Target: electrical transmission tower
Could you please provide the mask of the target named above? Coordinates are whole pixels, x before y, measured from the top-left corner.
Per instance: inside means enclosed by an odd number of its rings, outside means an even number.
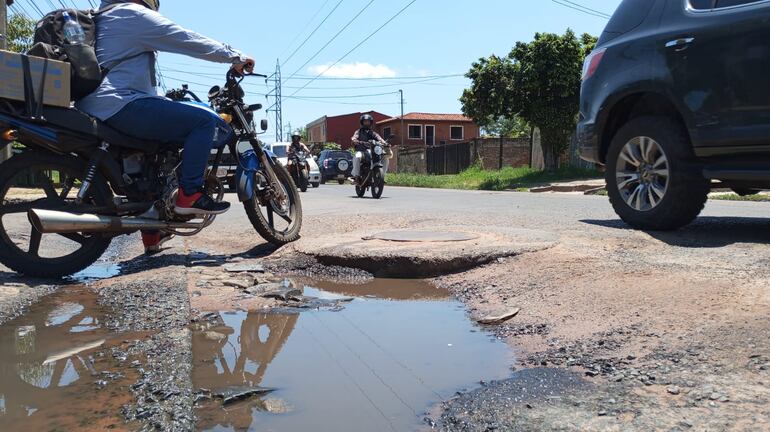
[[[277,59],[275,73],[267,78],[268,83],[274,83],[274,89],[269,92],[267,96],[268,98],[273,97],[275,101],[267,111],[268,113],[273,112],[275,113],[275,136],[276,142],[283,142],[283,131],[282,108],[282,82],[280,61]]]

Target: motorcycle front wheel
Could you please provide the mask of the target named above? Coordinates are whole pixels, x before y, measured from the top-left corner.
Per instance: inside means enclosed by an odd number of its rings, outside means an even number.
[[[76,197],[87,166],[81,159],[41,152],[30,152],[15,156],[0,166],[0,262],[16,272],[32,277],[59,278],[72,275],[88,267],[99,259],[111,243],[111,237],[97,234],[76,233],[60,234],[41,234],[29,221],[28,210],[35,209],[79,212]],[[97,174],[84,201],[84,205],[105,206],[111,201],[112,195],[104,178]]]
[[[288,171],[279,164],[273,164],[272,166],[280,185],[271,187],[260,196],[256,196],[252,199],[244,202],[244,207],[250,221],[256,230],[262,237],[273,245],[280,246],[299,240],[302,223],[302,206],[297,187]],[[286,198],[282,200],[272,191],[278,186]]]
[[[382,168],[377,168],[374,172],[372,178],[372,182],[371,191],[373,199],[380,199],[384,191],[384,177]]]
[[[298,185],[300,189],[303,193],[307,192],[309,184],[309,178],[308,173],[305,169],[300,172],[299,179],[299,185]]]

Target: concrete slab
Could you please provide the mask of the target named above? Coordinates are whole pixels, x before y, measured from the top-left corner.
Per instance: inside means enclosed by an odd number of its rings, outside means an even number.
[[[290,247],[294,251],[312,256],[324,264],[356,268],[367,271],[378,277],[407,278],[423,278],[464,271],[474,267],[492,262],[497,259],[550,248],[558,243],[558,235],[552,232],[527,229],[472,226],[433,227],[429,230],[402,230],[380,233],[369,231],[357,231],[339,235],[305,238]],[[407,241],[394,239],[425,239]]]

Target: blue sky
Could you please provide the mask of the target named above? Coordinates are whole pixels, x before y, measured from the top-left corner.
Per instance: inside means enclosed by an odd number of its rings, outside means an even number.
[[[418,0],[401,15],[325,74],[325,78],[369,77],[376,79],[364,80],[321,79],[311,83],[292,98],[284,99],[284,125],[301,126],[319,117],[373,109],[392,115],[399,115],[399,94],[384,94],[379,96],[347,97],[397,92],[400,87],[405,91],[406,112],[460,112],[459,96],[468,83],[462,76],[428,81],[410,77],[462,74],[480,57],[492,54],[507,54],[516,41],[530,41],[535,32],[563,32],[569,27],[579,33],[586,32],[599,35],[607,20],[561,6],[550,0],[490,0],[464,1]],[[213,1],[191,0],[163,0],[161,13],[186,27],[229,44],[255,57],[258,72],[273,73],[277,58],[285,63],[282,69],[285,79],[297,72],[295,77],[284,82],[284,95],[289,96],[341,57],[412,0],[344,0],[334,12],[329,14],[340,0],[284,0],[280,1],[242,0]],[[187,81],[192,89],[204,93],[212,85],[221,83],[227,67],[162,53],[159,61],[168,87],[177,87]],[[611,14],[621,0],[571,0],[586,7]],[[265,103],[264,95],[268,90],[263,80],[253,78],[248,88],[251,102]],[[371,1],[370,5],[352,25],[311,61],[312,56]],[[328,19],[291,59],[286,60],[327,14]],[[79,6],[86,7],[87,0],[74,0]],[[31,0],[19,0],[24,5]]]

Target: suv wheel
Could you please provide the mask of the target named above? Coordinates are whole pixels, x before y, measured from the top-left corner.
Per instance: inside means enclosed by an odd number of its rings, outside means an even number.
[[[692,162],[694,158],[691,151],[690,142],[683,127],[670,119],[659,117],[642,117],[633,120],[623,127],[614,138],[608,151],[606,177],[610,200],[617,214],[629,225],[642,230],[672,230],[680,228],[692,222],[703,209],[710,189],[709,183]]]

